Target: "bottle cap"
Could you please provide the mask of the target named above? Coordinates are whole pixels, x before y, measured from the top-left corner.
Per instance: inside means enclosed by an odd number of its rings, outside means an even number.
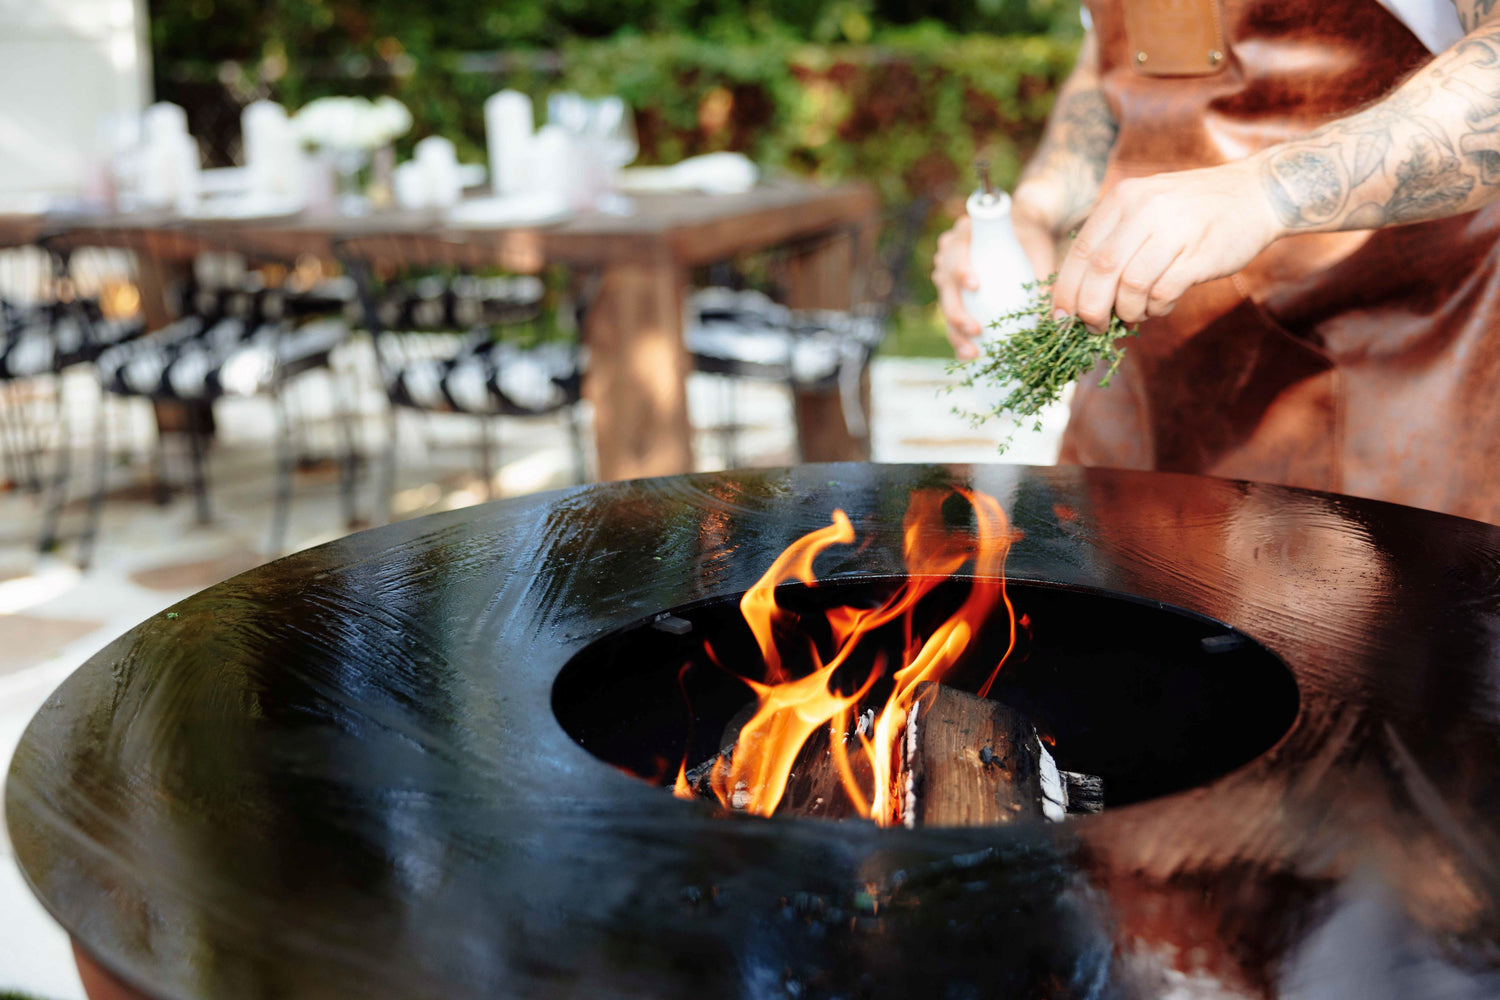
[[[1008,217],[1010,212],[1011,200],[1007,193],[999,190],[987,191],[980,187],[970,196],[966,204],[966,210],[971,219],[975,221]]]
[[[980,179],[980,186],[969,199],[966,208],[971,218],[992,218],[1009,214],[1009,196],[1003,191],[997,189],[992,183],[989,160],[981,158],[975,161],[975,167]]]

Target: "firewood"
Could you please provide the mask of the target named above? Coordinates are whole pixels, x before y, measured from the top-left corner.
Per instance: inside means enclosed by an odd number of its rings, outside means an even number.
[[[853,818],[859,814],[844,788],[833,754],[829,728],[821,727],[812,734],[799,752],[789,775],[786,790],[775,814],[836,819]],[[724,729],[719,753],[686,772],[685,778],[698,798],[716,798],[710,782],[717,761],[732,762],[740,730],[753,714],[756,706],[752,704],[733,717]],[[857,729],[841,735],[849,749],[849,762],[858,782],[864,787],[870,786],[871,776],[867,761],[852,750],[857,736]]]
[[[776,815],[797,816],[837,819],[854,818],[860,814],[844,788],[833,754],[829,729],[821,728],[810,737],[797,757],[783,797],[776,810]],[[850,745],[850,764],[861,787],[869,788],[871,781],[870,770],[863,755],[853,753]],[[847,733],[842,736],[847,746],[854,742],[852,734]]]
[[[933,683],[920,686],[897,749],[898,785],[905,798],[898,806],[902,820],[908,827],[1003,825],[1023,818],[1061,821],[1067,813],[1093,813],[1104,808],[1103,780],[1091,775],[1060,771],[1030,719],[1004,704]],[[859,815],[840,778],[828,727],[815,731],[797,755],[775,815],[843,819]],[[714,798],[710,778],[718,761],[732,761],[740,729],[755,711],[752,704],[735,716],[725,728],[718,754],[685,773],[697,797]],[[842,734],[858,786],[869,790],[872,780],[865,755],[855,752],[857,730]]]
[[[1067,797],[1065,805],[1068,813],[1075,814],[1095,814],[1103,811],[1105,800],[1103,779],[1097,776],[1062,770],[1061,774]]]
[[[906,799],[901,815],[908,826],[977,826],[1006,824],[1022,818],[1041,818],[1044,814],[1042,777],[1044,749],[1030,721],[1004,704],[929,683],[918,689],[918,696],[909,715],[902,749]]]

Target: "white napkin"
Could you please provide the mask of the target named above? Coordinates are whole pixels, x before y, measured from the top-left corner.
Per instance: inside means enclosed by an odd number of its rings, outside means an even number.
[[[646,167],[625,169],[621,174],[620,188],[629,193],[686,192],[691,191],[713,194],[743,193],[753,188],[759,179],[758,167],[747,157],[738,153],[720,152],[690,158],[668,167]]]
[[[459,227],[539,226],[553,224],[566,220],[572,213],[566,198],[557,194],[536,194],[511,195],[466,200],[451,208],[446,215],[447,224]]]

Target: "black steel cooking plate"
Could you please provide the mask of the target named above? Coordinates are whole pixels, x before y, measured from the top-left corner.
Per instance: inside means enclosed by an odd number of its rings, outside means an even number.
[[[612,484],[504,502],[363,533],[271,564],[203,592],[124,635],[64,682],[26,731],[6,786],[6,818],[22,869],[43,903],[102,965],[154,997],[1158,997],[1496,997],[1500,988],[1500,528],[1349,498],[1219,480],[1101,470],[840,465]],[[829,551],[818,568],[848,584],[900,573],[900,524],[910,490],[965,485],[997,496],[1025,535],[1009,555],[1011,578],[1172,607],[1247,635],[1291,671],[1299,706],[1290,730],[1267,751],[1207,783],[1065,823],[964,830],[878,830],[866,824],[721,817],[711,805],[678,801],[585,751],[554,714],[554,687],[570,659],[666,609],[702,606],[745,590],[786,545],[846,509],[861,543]]]

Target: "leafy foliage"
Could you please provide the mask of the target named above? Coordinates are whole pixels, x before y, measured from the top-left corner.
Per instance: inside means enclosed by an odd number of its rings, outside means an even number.
[[[435,0],[420,5],[398,0],[148,0],[154,54],[169,63],[195,60],[252,62],[276,50],[298,61],[362,53],[369,57],[387,56],[392,41],[420,60],[444,52],[511,50],[520,47],[552,49],[577,39],[599,39],[621,34],[682,33],[724,41],[742,41],[777,34],[813,43],[867,42],[881,30],[929,21],[956,31],[996,34],[1036,34],[1076,24],[1078,0]]]

